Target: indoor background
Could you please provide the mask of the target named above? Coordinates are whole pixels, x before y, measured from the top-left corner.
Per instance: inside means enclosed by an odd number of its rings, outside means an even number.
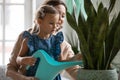
[[[0,0],[0,65],[6,65],[8,63],[10,54],[12,50],[16,40],[17,40],[18,34],[19,34],[26,29],[27,29],[32,26],[33,26],[33,24],[34,16],[33,16],[36,9],[36,8],[44,2],[44,0]],[[72,29],[67,23],[67,21],[65,21],[64,26],[62,30],[64,32],[65,38],[68,41],[70,39],[72,40],[71,45],[76,46],[79,48],[78,45],[78,41],[76,33]],[[115,13],[117,14],[120,10],[120,5],[119,7],[120,1],[120,0],[117,0],[115,7],[112,14],[111,13],[111,18]],[[91,1],[93,2],[95,7],[97,7],[100,2],[101,1],[103,1],[104,5],[108,5],[109,0],[93,0]],[[120,64],[119,60],[120,62],[119,56],[120,58],[120,53],[118,53],[118,54],[113,62],[114,65],[116,65],[116,67],[120,68]],[[62,0],[64,1],[66,0]],[[74,39],[73,37],[74,35]]]

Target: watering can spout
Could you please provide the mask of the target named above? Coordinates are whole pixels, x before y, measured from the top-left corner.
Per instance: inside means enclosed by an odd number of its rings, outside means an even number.
[[[60,71],[73,66],[76,65],[81,65],[82,63],[82,61],[77,61],[63,62],[59,62],[55,60],[51,57],[48,55],[48,53],[43,50],[40,50],[36,51],[33,55],[33,57],[38,58],[40,58],[40,61],[36,72],[35,77],[41,80],[52,80],[58,75]]]

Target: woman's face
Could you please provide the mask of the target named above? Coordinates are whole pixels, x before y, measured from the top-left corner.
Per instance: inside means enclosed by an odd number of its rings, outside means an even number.
[[[60,26],[59,30],[60,29],[62,28],[63,21],[64,23],[66,13],[66,9],[64,5],[58,5],[54,7],[59,11],[59,16],[60,14],[59,18],[59,22],[58,22]]]

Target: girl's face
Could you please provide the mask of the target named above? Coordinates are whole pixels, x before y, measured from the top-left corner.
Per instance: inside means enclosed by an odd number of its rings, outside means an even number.
[[[54,7],[59,11],[59,22],[57,23],[61,26],[59,27],[60,29],[65,19],[66,11],[66,9],[64,5],[58,5]]]
[[[38,23],[40,26],[40,33],[47,35],[45,34],[51,34],[55,33],[58,27],[59,15],[60,14],[49,14],[47,13],[45,17],[42,19],[38,19]]]

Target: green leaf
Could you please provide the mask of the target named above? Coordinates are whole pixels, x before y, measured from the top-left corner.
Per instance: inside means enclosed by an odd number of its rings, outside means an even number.
[[[108,29],[109,31],[108,30],[109,34],[108,32],[105,42],[106,44],[105,48],[106,46],[105,51],[106,55],[106,59],[108,59],[109,59],[110,53],[113,47],[114,41],[115,40],[114,37],[117,29],[120,23],[120,12],[117,17],[118,18],[113,18],[113,21],[112,19],[110,26],[109,24],[110,29]],[[109,60],[105,60],[107,61]]]
[[[72,28],[76,30],[77,23],[75,17],[73,16],[68,12],[67,11],[66,18],[67,16],[67,21],[70,25]]]
[[[115,19],[115,21],[113,21],[113,24],[111,25],[113,27],[111,28],[111,32],[110,32],[109,36],[108,36],[109,38],[107,39],[106,43],[109,45],[106,45],[106,53],[109,53],[109,54],[106,54],[107,57],[108,57],[107,60],[106,60],[107,62],[106,62],[106,68],[109,68],[109,66],[111,62],[117,54],[117,53],[119,50],[120,49],[120,11],[116,19]],[[110,41],[108,39],[112,39],[112,41],[111,40]],[[112,42],[112,44],[111,43]],[[108,47],[108,46],[110,46]],[[109,47],[111,47],[109,48]],[[110,49],[110,48],[112,48]],[[111,42],[110,42],[111,41]]]
[[[110,0],[110,4],[109,2],[110,5],[108,9],[109,15],[113,9],[113,8],[115,4],[116,0]]]
[[[88,34],[88,27],[86,23],[86,21],[84,17],[84,16],[81,11],[80,11],[78,19],[78,25],[80,28],[82,32],[83,33],[86,40],[87,42]]]

